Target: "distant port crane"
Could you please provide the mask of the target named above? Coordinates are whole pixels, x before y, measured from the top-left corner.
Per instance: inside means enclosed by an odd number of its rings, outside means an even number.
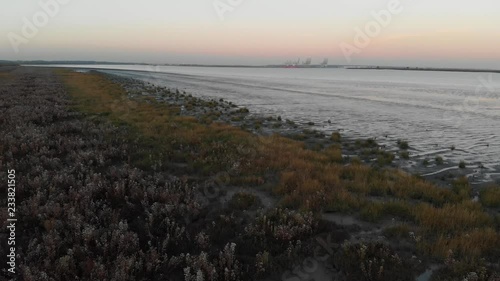
[[[328,67],[328,58],[325,58],[323,62],[322,62],[320,66],[324,68]]]

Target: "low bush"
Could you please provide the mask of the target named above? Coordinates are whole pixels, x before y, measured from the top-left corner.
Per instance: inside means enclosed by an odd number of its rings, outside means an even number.
[[[402,159],[408,160],[410,158],[409,156],[409,152],[407,151],[401,151],[400,154],[399,154]]]
[[[486,207],[500,208],[500,187],[496,186],[491,186],[483,189],[480,193],[480,199],[483,205],[488,206]]]
[[[403,150],[405,150],[409,149],[409,145],[407,141],[403,140],[398,140],[397,143],[398,147]]]
[[[440,156],[436,156],[435,159],[436,164],[439,165],[443,165],[444,163],[444,161],[442,157]]]
[[[335,256],[334,261],[335,267],[341,270],[348,280],[365,281],[407,281],[414,280],[413,270],[409,264],[401,259],[397,253],[385,244],[376,242],[365,244],[344,244],[339,253]]]
[[[340,143],[341,141],[341,134],[338,132],[333,132],[331,135],[330,139],[334,142]]]
[[[239,193],[235,193],[229,202],[229,206],[231,209],[242,210],[246,210],[257,205],[260,202],[258,197],[253,194],[244,192],[237,192]]]

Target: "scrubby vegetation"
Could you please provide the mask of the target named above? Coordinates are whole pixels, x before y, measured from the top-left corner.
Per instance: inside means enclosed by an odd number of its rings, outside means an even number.
[[[442,157],[440,156],[436,156],[435,159],[436,164],[439,165],[443,165],[444,163],[444,161]]]
[[[398,140],[397,143],[398,147],[403,150],[405,150],[409,149],[409,145],[407,141],[403,140]]]
[[[368,151],[365,157],[376,157],[378,165],[370,167],[357,160],[345,161],[339,136],[324,137],[334,143],[312,149],[303,142],[278,135],[262,136],[216,121],[222,114],[187,116],[182,113],[181,100],[188,101],[184,106],[205,107],[228,112],[235,116],[248,113],[229,105],[221,106],[215,101],[202,101],[175,91],[149,86],[139,93],[132,92],[98,74],[85,74],[66,71],[59,72],[60,81],[48,72],[18,72],[16,78],[1,88],[1,134],[2,164],[24,172],[18,185],[19,209],[22,226],[19,238],[27,246],[20,251],[22,279],[27,280],[104,280],[253,280],[282,272],[311,253],[315,237],[324,231],[343,232],[341,228],[321,220],[325,212],[345,213],[371,222],[380,222],[387,219],[403,223],[383,230],[388,242],[404,237],[414,254],[443,263],[452,258],[456,264],[482,260],[463,271],[454,266],[447,267],[447,276],[461,276],[486,268],[488,279],[495,275],[500,246],[499,224],[485,207],[496,207],[498,187],[482,191],[480,202],[473,202],[468,179],[458,179],[452,189],[438,187],[417,177],[383,165],[392,162],[394,154],[381,150],[374,139],[360,140],[355,145]],[[347,243],[337,249],[331,263],[351,280],[410,280],[417,267],[386,243]],[[204,185],[216,181],[221,189],[237,186],[249,191],[236,193],[225,203],[217,200],[224,195],[207,196]],[[264,208],[252,189],[264,190],[279,199],[277,207]],[[221,173],[229,175],[222,181],[213,179]],[[162,95],[180,103],[162,102]],[[346,240],[348,235],[336,235]],[[282,122],[274,119],[264,122]]]
[[[480,196],[481,201],[483,205],[488,206],[486,207],[500,208],[500,188],[499,188],[495,186],[489,186],[481,191]]]
[[[331,135],[331,140],[335,142],[340,143],[341,141],[341,134],[338,132],[333,132]]]
[[[250,193],[240,192],[235,194],[234,194],[229,203],[229,207],[232,209],[239,210],[245,210],[249,209],[258,205],[258,197]]]
[[[372,243],[366,244],[362,243],[360,244],[348,244],[344,245],[340,253],[336,258],[335,262],[338,268],[341,268],[348,280],[371,281],[384,281],[388,280],[411,281],[415,279],[412,273],[411,266],[401,259],[392,249],[381,243]]]
[[[77,83],[67,83],[77,103],[70,102],[66,90],[53,76],[43,77],[43,72],[15,73],[16,78],[8,89],[1,88],[2,102],[2,164],[22,172],[17,188],[20,223],[18,239],[25,247],[19,248],[20,279],[28,280],[201,280],[253,280],[256,271],[265,276],[270,268],[277,271],[301,255],[306,255],[306,240],[317,231],[317,219],[309,213],[277,209],[268,214],[275,223],[270,229],[265,209],[255,218],[238,212],[231,203],[223,213],[204,210],[208,207],[200,198],[199,182],[185,177],[179,178],[168,172],[170,168],[154,153],[166,153],[162,156],[173,162],[168,152],[178,149],[185,153],[180,147],[161,150],[151,130],[159,128],[142,127],[144,132],[112,114],[113,110],[121,112],[123,118],[136,118],[155,105],[129,102],[108,103],[102,93],[113,94],[118,89],[103,78],[94,81],[96,96],[83,99],[86,87],[74,87]],[[218,170],[233,167],[234,163],[227,163],[202,148],[191,152],[203,155],[176,155],[174,159],[191,163],[187,170],[196,169],[198,160],[206,165],[217,165]],[[204,137],[212,138],[211,148],[220,150],[213,152],[229,157],[219,141],[225,137],[217,131]],[[240,194],[233,198],[240,208],[258,204],[256,197]],[[254,238],[260,243],[258,249],[252,246]],[[195,126],[196,122],[187,119],[186,124]],[[198,173],[212,172],[203,170],[201,164]],[[112,110],[103,116],[101,110]],[[134,109],[138,115],[128,114]],[[86,113],[75,111],[69,108],[75,108]],[[254,221],[247,229],[248,221]],[[94,114],[88,115],[90,107]],[[105,120],[111,119],[115,125]]]
[[[407,160],[411,157],[410,156],[408,151],[401,151],[400,153],[400,157],[403,159]]]

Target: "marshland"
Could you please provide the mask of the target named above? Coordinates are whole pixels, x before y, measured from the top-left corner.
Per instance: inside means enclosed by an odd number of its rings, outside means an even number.
[[[6,170],[15,168],[17,173],[16,201],[19,220],[17,228],[19,280],[313,280],[415,280],[432,267],[431,280],[500,280],[500,187],[493,181],[471,186],[466,163],[447,163],[457,168],[444,178],[413,174],[396,163],[405,159],[412,147],[412,139],[393,140],[394,149],[389,150],[373,138],[358,138],[338,130],[326,132],[315,127],[317,120],[304,121],[257,112],[230,100],[200,95],[172,86],[162,86],[104,71],[76,71],[72,68],[0,67],[1,182],[6,182]],[[443,165],[442,156],[419,160],[419,165]]]

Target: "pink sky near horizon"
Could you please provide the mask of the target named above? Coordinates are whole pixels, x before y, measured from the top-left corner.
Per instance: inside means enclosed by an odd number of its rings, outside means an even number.
[[[377,0],[362,4],[341,0],[283,1],[242,0],[242,4],[225,13],[222,21],[213,6],[214,1],[196,0],[197,6],[176,0],[145,0],[142,6],[131,0],[110,0],[105,3],[90,0],[82,2],[74,0],[65,6],[61,6],[59,13],[26,44],[21,44],[19,53],[11,52],[6,34],[14,32],[20,35],[24,17],[30,19],[41,7],[33,3],[10,3],[11,13],[0,12],[6,23],[0,29],[3,35],[1,59],[94,60],[164,63],[226,63],[242,64],[281,63],[285,60],[312,57],[316,63],[326,57],[335,63],[356,64],[372,63],[381,64],[393,64],[438,63],[453,67],[463,64],[475,64],[500,68],[500,20],[494,12],[500,10],[500,4],[491,0],[478,0],[473,3],[464,4],[449,0],[443,0],[437,4],[429,0],[423,0],[417,3],[406,0],[400,0],[403,11],[393,16],[389,24],[352,58],[351,62],[346,61],[339,45],[343,42],[354,46],[355,28],[363,29],[374,19],[371,13],[386,9],[388,1]]]

